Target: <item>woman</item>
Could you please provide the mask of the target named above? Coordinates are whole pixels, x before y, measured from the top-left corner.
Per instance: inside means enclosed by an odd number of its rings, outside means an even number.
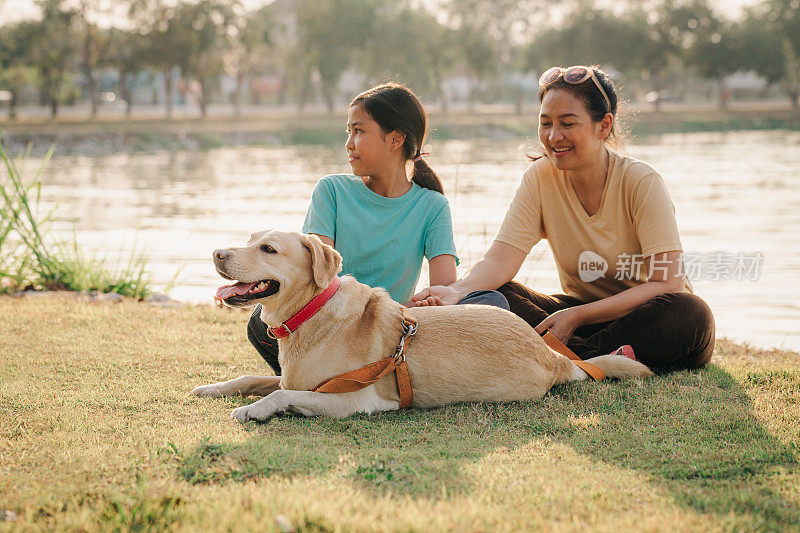
[[[548,330],[584,360],[616,349],[654,369],[698,368],[706,364],[712,355],[714,342],[714,321],[709,307],[693,291],[682,270],[681,247],[673,206],[661,176],[648,165],[613,151],[618,97],[606,73],[594,67],[575,66],[565,69],[554,67],[543,74],[539,81],[540,119],[538,134],[545,153],[527,170],[492,246],[466,277],[448,286],[430,287],[411,298],[418,305],[454,304],[463,294],[480,289],[497,289],[507,297],[511,310],[523,318],[540,334]],[[564,295],[546,296],[512,281],[533,245],[545,237],[552,249]]]
[[[457,260],[453,237],[450,209],[439,178],[426,162],[421,151],[427,129],[427,116],[421,103],[411,90],[399,83],[385,83],[359,94],[351,103],[348,112],[346,151],[353,174],[333,175],[322,178],[315,187],[302,231],[317,235],[324,243],[333,246],[343,257],[342,271],[371,286],[386,288],[392,298],[401,303],[408,302],[419,279],[423,258],[428,258],[430,285],[446,285],[455,281]],[[273,370],[280,376],[277,341],[267,335],[267,326],[260,318],[261,307],[257,305],[247,326],[248,339]],[[481,291],[468,297],[465,302],[500,305],[508,308],[503,296],[496,292]]]

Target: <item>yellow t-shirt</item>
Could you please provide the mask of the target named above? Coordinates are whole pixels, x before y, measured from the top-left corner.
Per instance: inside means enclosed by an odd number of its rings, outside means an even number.
[[[675,210],[662,177],[647,164],[609,151],[608,173],[599,209],[592,217],[586,213],[564,171],[557,170],[547,157],[539,159],[526,171],[495,239],[528,253],[540,239],[547,239],[554,256],[563,292],[586,303],[614,295],[647,281],[648,273],[643,259],[655,254],[682,249],[675,217]],[[686,289],[692,291],[690,283],[686,280]]]

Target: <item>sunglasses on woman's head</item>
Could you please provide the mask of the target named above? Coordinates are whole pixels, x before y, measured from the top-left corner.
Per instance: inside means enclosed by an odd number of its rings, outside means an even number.
[[[592,68],[585,66],[574,66],[566,68],[553,67],[544,72],[539,79],[539,87],[546,87],[561,78],[568,84],[577,85],[591,78],[594,83],[604,98],[607,104],[607,110],[611,109],[610,101],[606,93],[594,72]]]

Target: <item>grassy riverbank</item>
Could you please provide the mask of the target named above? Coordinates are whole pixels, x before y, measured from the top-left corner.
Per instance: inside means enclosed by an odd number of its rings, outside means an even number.
[[[573,384],[556,388],[541,401],[502,405],[462,405],[335,420],[282,417],[266,424],[240,425],[227,418],[234,407],[250,400],[195,399],[186,394],[196,385],[267,370],[249,347],[244,335],[245,314],[206,306],[166,309],[128,302],[86,304],[68,296],[0,298],[0,509],[15,512],[17,522],[0,522],[0,530],[56,530],[167,529],[181,531],[214,530],[277,530],[290,524],[305,531],[565,530],[794,530],[800,527],[800,381],[796,353],[758,350],[720,340],[713,363],[703,371],[681,372],[642,381]]]
[[[13,153],[33,143],[35,151],[45,150],[55,144],[57,154],[101,155],[129,151],[180,150],[204,150],[231,145],[314,145],[337,146],[343,141],[344,114],[329,115],[321,112],[308,112],[300,116],[292,110],[273,110],[249,113],[239,118],[220,116],[205,118],[179,118],[168,120],[148,115],[130,120],[110,117],[95,120],[65,119],[51,120],[35,119],[3,122],[0,127]],[[649,107],[633,106],[622,112],[622,123],[634,139],[664,133],[708,132],[769,129],[800,130],[800,110],[789,109],[777,104],[740,104],[723,111],[711,106],[692,106],[680,104],[666,104],[659,113]],[[431,142],[453,139],[517,139],[521,141],[536,134],[537,122],[537,107],[529,106],[519,115],[510,107],[496,106],[474,111],[431,112]]]
[[[107,266],[107,258],[85,253],[78,247],[76,240],[57,240],[50,237],[50,228],[56,209],[44,213],[40,208],[42,182],[39,177],[53,151],[52,146],[44,158],[44,162],[32,179],[23,177],[17,164],[25,161],[24,157],[16,160],[7,156],[4,142],[0,138],[0,295],[30,290],[51,290],[91,291],[103,293],[115,293],[140,299],[147,298],[152,293],[146,271],[147,262],[143,253],[136,250],[135,244],[128,260],[115,270]]]

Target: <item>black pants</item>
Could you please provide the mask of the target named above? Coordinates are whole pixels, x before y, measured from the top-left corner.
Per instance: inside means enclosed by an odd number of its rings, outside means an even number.
[[[281,375],[281,368],[279,362],[278,355],[279,351],[278,346],[278,341],[268,336],[268,326],[261,320],[260,315],[262,306],[256,305],[247,325],[247,335],[249,340],[256,350],[272,369],[277,376]]]
[[[712,356],[715,338],[715,325],[711,310],[702,299],[690,293],[679,292],[662,294],[639,306],[628,314],[613,321],[582,326],[576,330],[566,344],[575,354],[584,359],[607,354],[626,344],[632,345],[637,360],[655,370],[693,369],[704,366]],[[575,298],[564,295],[550,296],[535,292],[516,282],[510,282],[498,289],[506,297],[512,311],[534,327],[552,313],[584,303]]]
[[[269,365],[277,375],[282,375],[278,357],[279,349],[277,340],[267,336],[268,326],[260,319],[261,305],[257,304],[251,316],[247,328],[247,335],[249,340],[261,356]],[[458,304],[472,304],[491,305],[508,310],[509,306],[503,295],[496,291],[481,290],[470,293]]]

